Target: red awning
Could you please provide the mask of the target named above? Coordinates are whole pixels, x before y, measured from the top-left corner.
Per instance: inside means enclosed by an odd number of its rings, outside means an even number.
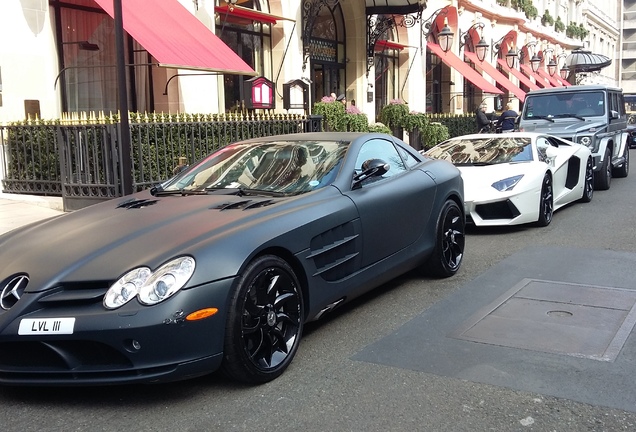
[[[444,53],[440,46],[431,42],[427,42],[427,48],[429,49],[435,54],[446,64],[461,73],[462,75],[485,93],[503,94],[503,92],[483,78],[484,77],[453,53],[451,51]]]
[[[387,40],[377,40],[375,47],[374,47],[376,51],[384,51],[382,50],[388,49],[403,50],[403,49],[408,46]]]
[[[555,78],[549,75],[545,70],[540,67],[536,72],[544,78],[548,80],[553,87],[562,87],[563,85]]]
[[[518,70],[513,68],[509,68],[506,62],[502,59],[498,59],[498,63],[506,70],[513,74],[519,81],[527,86],[531,90],[536,90],[540,88],[540,87],[531,81],[528,77]]]
[[[122,17],[124,29],[156,59],[161,66],[185,69],[205,70],[231,74],[258,75],[253,69],[201,22],[176,0],[153,0],[151,5],[147,0],[124,0],[122,4]],[[110,16],[114,18],[113,0],[95,0]]]
[[[531,67],[525,64],[521,64],[521,68],[525,71],[527,75],[534,78],[536,83],[544,88],[551,88],[554,87],[550,84],[539,75],[536,73],[532,71]]]
[[[219,5],[215,6],[215,11],[223,16],[241,18],[252,21],[255,21],[268,24],[276,24],[280,20],[286,20],[295,21],[286,18],[270,14],[256,10],[235,5],[229,5]]]
[[[484,61],[479,61],[476,54],[472,52],[465,51],[464,55],[476,65],[489,75],[510,92],[516,96],[522,103],[525,98],[525,92],[518,87],[513,83],[497,69],[489,63]]]

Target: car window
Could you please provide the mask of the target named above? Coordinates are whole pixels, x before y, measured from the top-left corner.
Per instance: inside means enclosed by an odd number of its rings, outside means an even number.
[[[550,145],[550,143],[546,138],[542,137],[538,137],[536,143],[537,150],[538,156],[539,161],[545,162],[548,160],[547,155],[547,149]]]
[[[381,178],[387,178],[405,171],[406,167],[403,161],[392,142],[382,139],[372,139],[363,144],[357,157],[355,167],[357,173],[363,171],[363,163],[368,160],[373,159],[380,159],[389,164],[390,168]]]
[[[416,165],[416,164],[420,162],[412,155],[409,152],[402,148],[398,146],[397,148],[400,155],[404,161],[407,167],[410,168]]]

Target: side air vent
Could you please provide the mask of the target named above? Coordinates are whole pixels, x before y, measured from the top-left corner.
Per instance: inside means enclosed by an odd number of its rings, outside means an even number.
[[[133,209],[146,207],[155,204],[159,200],[137,199],[132,199],[123,202],[118,205],[117,208],[122,208]]]
[[[268,206],[276,202],[273,200],[262,200],[258,201],[252,200],[243,200],[243,201],[223,203],[210,208],[213,209],[224,210],[228,210],[237,209],[246,210]]]

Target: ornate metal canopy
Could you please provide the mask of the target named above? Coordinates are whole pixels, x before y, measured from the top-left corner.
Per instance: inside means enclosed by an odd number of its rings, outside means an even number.
[[[422,8],[426,3],[425,1],[415,0],[366,0],[366,15],[385,14],[391,14],[402,15],[416,12]]]
[[[595,54],[590,51],[580,49],[576,49],[567,56],[565,60],[565,67],[571,72],[589,72],[598,71],[601,69],[610,65],[612,61],[609,57],[599,54]]]

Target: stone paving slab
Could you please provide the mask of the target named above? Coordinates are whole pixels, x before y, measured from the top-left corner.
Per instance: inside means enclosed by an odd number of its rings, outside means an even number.
[[[370,345],[352,358],[356,360],[564,398],[580,402],[636,412],[636,389],[633,384],[636,373],[636,339],[633,333],[636,290],[636,253],[556,247],[530,247],[503,260],[446,298],[425,311],[390,335]]]

